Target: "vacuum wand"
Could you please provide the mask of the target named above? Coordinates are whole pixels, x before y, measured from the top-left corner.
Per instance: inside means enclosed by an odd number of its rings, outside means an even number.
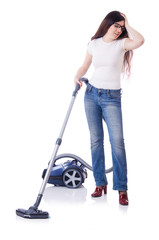
[[[28,209],[29,210],[21,209],[17,209],[16,212],[17,215],[24,218],[35,219],[44,219],[49,218],[49,214],[50,213],[39,210],[38,209],[39,206],[47,183],[53,166],[56,160],[56,156],[59,148],[62,142],[62,138],[68,121],[73,105],[78,91],[80,88],[80,84],[77,84],[74,91],[72,95],[72,98],[65,118],[63,124],[58,138],[56,141],[55,147],[51,157],[47,171],[42,183],[39,193],[36,200],[35,204]],[[86,83],[86,84],[88,83],[88,79],[84,78],[82,78],[79,80]]]

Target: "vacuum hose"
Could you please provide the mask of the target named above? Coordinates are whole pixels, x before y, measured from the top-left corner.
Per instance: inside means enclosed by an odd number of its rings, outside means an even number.
[[[80,162],[80,163],[91,171],[93,171],[92,166],[91,166],[86,162],[78,156],[73,154],[66,153],[58,155],[55,159],[55,162],[60,159],[65,158],[71,158]],[[110,168],[105,170],[105,172],[106,174],[112,172],[113,171],[113,167]]]

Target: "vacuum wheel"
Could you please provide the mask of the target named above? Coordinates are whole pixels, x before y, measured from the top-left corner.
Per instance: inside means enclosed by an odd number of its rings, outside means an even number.
[[[63,177],[63,182],[66,187],[71,188],[76,188],[80,187],[81,183],[82,185],[83,179],[81,172],[78,170],[73,168],[69,168],[71,169],[68,169],[64,172]]]

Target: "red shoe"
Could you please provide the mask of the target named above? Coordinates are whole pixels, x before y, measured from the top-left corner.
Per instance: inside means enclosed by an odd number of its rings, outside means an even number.
[[[107,184],[106,186],[98,187],[97,186],[94,192],[94,193],[91,194],[92,197],[101,197],[102,196],[102,192],[104,189],[104,194],[107,194]]]
[[[129,201],[128,200],[127,192],[119,192],[119,203],[122,205],[128,205]]]

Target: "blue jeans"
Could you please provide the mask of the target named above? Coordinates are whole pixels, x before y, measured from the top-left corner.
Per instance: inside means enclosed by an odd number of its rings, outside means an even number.
[[[117,90],[98,89],[94,87],[88,83],[84,98],[85,108],[86,115],[90,132],[91,145],[92,161],[93,172],[96,184],[96,186],[104,186],[108,184],[105,172],[105,166],[104,143],[103,120],[106,122],[107,127],[111,146],[113,166],[113,190],[127,191],[127,168],[125,148],[123,136],[122,116],[121,105],[121,89]]]

